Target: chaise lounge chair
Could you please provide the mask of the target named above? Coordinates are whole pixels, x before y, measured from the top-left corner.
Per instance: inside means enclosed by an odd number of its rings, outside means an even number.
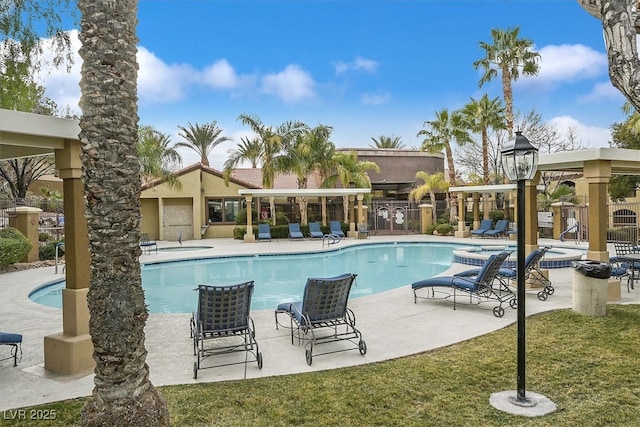
[[[495,238],[502,237],[506,237],[507,235],[509,224],[509,220],[498,220],[494,228],[486,231],[482,234],[482,237],[491,237]]]
[[[23,338],[21,334],[9,333],[4,332],[0,332],[0,345],[6,345],[11,347],[10,352],[10,357],[4,358],[0,360],[6,360],[13,359],[14,363],[14,368],[22,358],[22,351],[21,346]]]
[[[485,232],[492,229],[492,220],[490,219],[483,219],[480,224],[478,228],[471,230],[470,233],[471,237],[476,236],[483,236]]]
[[[311,237],[314,238],[322,238],[324,234],[321,229],[320,224],[317,222],[311,222],[307,225],[309,225],[309,232]]]
[[[155,253],[157,254],[157,243],[150,238],[148,234],[149,233],[141,233],[140,238],[140,244],[139,244],[143,251],[147,253],[148,254],[150,254],[152,249],[155,249]]]
[[[344,231],[343,233],[340,221],[330,221],[330,233],[339,236],[339,237],[344,238],[345,236]]]
[[[270,225],[265,223],[258,225],[258,241],[262,240],[266,240],[271,241]]]
[[[452,296],[454,309],[456,308],[456,295],[457,291],[469,294],[470,300],[477,299],[478,304],[489,301],[495,301],[499,304],[493,308],[493,314],[497,317],[502,317],[505,311],[501,304],[508,302],[511,307],[515,308],[517,303],[515,299],[515,295],[511,292],[494,286],[494,282],[503,263],[509,255],[509,252],[504,251],[498,254],[494,254],[490,256],[475,276],[437,276],[412,283],[412,288],[414,295],[414,303],[417,303],[417,298],[430,298],[428,297],[418,297],[418,291],[422,289],[428,289],[432,298],[436,298],[434,288],[446,288],[452,290],[453,294],[446,295],[445,300]]]
[[[203,360],[211,356],[227,355],[231,353],[244,352],[245,356],[239,361],[233,361],[227,358],[224,363],[205,367],[211,368],[252,362],[256,361],[259,369],[262,369],[262,356],[258,349],[253,321],[250,317],[250,311],[251,299],[254,287],[254,282],[250,281],[241,284],[226,286],[217,286],[199,285],[197,289],[198,293],[198,305],[190,320],[191,336],[193,340],[194,356],[198,357],[194,364],[194,379],[197,379],[198,370],[206,368],[202,366]],[[253,356],[252,360],[247,358],[249,354]]]
[[[290,317],[291,343],[294,344],[294,336],[297,336],[299,344],[305,339],[305,354],[307,365],[312,364],[314,346],[326,343],[341,341],[347,341],[353,344],[356,348],[339,349],[320,354],[325,354],[358,349],[361,355],[365,355],[367,349],[361,333],[355,326],[356,320],[353,311],[347,307],[348,299],[351,287],[356,275],[349,273],[330,278],[308,278],[305,287],[302,301],[281,303],[275,311],[276,330],[279,325],[278,314],[286,314]]]
[[[299,223],[289,223],[288,228],[289,226],[289,238],[290,240],[297,239],[303,239],[304,237],[303,233],[301,232],[300,225]]]

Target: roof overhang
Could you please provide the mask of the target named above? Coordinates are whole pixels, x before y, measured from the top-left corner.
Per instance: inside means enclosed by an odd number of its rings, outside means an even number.
[[[307,196],[316,197],[327,196],[325,197],[352,195],[364,194],[368,194],[372,191],[368,188],[340,188],[336,189],[330,188],[325,189],[239,189],[237,194],[246,196],[249,195],[256,197],[288,197]]]
[[[640,150],[601,147],[597,148],[542,154],[540,153],[538,171],[554,171],[575,172],[582,173],[585,163],[595,161],[603,161],[610,162],[612,175],[640,175]]]
[[[449,188],[449,192],[479,193],[487,194],[490,193],[501,193],[513,191],[517,191],[517,184],[496,184],[494,185],[489,185],[467,186],[457,186]],[[544,191],[544,185],[538,185],[536,190]]]

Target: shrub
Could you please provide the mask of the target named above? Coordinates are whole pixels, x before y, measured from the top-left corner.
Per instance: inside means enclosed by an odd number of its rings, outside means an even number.
[[[9,227],[4,229],[0,229],[0,268],[4,268],[21,260],[28,254],[32,247],[32,245],[25,236],[16,229],[12,227]]]
[[[38,235],[38,239],[40,242],[44,242],[48,241],[50,237],[49,233],[45,232],[39,232]]]
[[[39,248],[39,260],[50,260],[55,259],[56,245],[61,242],[51,242]],[[58,256],[60,257],[64,255],[64,251],[61,247],[58,251]]]
[[[435,230],[438,225],[436,224],[430,224],[426,229],[426,234],[433,235],[433,234]]]
[[[441,224],[437,225],[435,229],[438,234],[441,235],[448,235],[452,230],[453,228],[450,223],[449,225],[448,223],[446,224]]]
[[[241,210],[237,212],[235,223],[241,225],[246,225],[247,223],[247,210],[246,208]],[[252,223],[258,223],[258,213],[254,210],[252,210]]]

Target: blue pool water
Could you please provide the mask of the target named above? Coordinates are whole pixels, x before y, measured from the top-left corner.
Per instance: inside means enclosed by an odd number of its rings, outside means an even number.
[[[252,301],[252,310],[274,309],[280,302],[301,300],[305,282],[308,277],[328,277],[344,273],[354,273],[358,275],[351,292],[351,299],[396,288],[440,273],[449,268],[451,264],[453,250],[460,246],[455,244],[413,243],[392,243],[359,245],[321,253],[224,257],[148,264],[142,266],[142,281],[150,313],[191,313],[197,304],[197,293],[192,290],[199,284],[233,284],[254,279],[256,285]],[[61,308],[63,281],[36,290],[30,296],[31,300],[44,305]]]

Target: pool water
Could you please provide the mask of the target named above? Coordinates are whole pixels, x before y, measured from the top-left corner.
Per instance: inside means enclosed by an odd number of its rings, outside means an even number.
[[[351,291],[351,299],[389,290],[441,273],[450,267],[453,250],[460,245],[425,243],[391,243],[387,244],[368,244],[348,247],[328,252],[299,254],[224,257],[146,264],[142,266],[142,280],[147,305],[151,313],[191,313],[197,304],[197,293],[193,290],[200,284],[227,285],[254,279],[255,287],[252,302],[252,310],[273,309],[281,302],[300,300],[307,277],[328,277],[346,273],[356,273],[357,277]],[[57,282],[38,289],[29,296],[32,301],[60,309],[64,282]]]

